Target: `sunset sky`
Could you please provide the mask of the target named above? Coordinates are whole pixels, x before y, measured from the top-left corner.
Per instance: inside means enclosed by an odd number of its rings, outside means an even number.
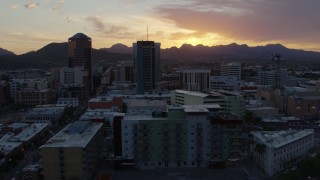
[[[246,43],[251,46],[262,45],[273,43],[280,43],[288,47],[309,50],[320,51],[320,0],[0,0],[0,47],[19,54],[38,49],[51,42],[66,42],[68,38],[78,32],[82,32],[89,36],[93,39],[93,48],[109,47],[116,43],[122,43],[131,46],[134,41],[147,39],[147,25],[149,28],[149,40],[160,42],[162,48],[174,46],[180,47],[184,43],[195,45],[198,44],[211,45],[229,44],[233,42],[240,44]]]

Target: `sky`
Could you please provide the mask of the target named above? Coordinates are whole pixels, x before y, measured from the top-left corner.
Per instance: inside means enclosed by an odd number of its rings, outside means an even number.
[[[94,48],[100,48],[109,47],[116,43],[120,43],[130,46],[137,40],[152,40],[161,43],[161,49],[175,46],[179,47],[185,43],[194,45],[201,44],[209,46],[229,44],[234,42],[251,46],[264,45],[274,43],[280,43],[290,48],[301,49],[315,51],[320,51],[320,0],[0,0],[0,47],[20,54],[39,49],[52,42],[66,42],[68,38],[79,32],[83,33],[92,38]]]

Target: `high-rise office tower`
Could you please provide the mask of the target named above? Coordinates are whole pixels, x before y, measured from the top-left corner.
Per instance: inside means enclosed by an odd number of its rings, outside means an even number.
[[[161,78],[160,63],[160,43],[156,43],[153,41],[137,41],[137,43],[133,43],[134,65],[134,72],[136,87],[137,94],[143,94],[146,92],[151,92],[156,89],[156,85],[160,82]]]
[[[92,46],[92,42],[91,38],[86,35],[82,33],[78,33],[68,39],[68,68],[83,67],[85,71],[86,69],[88,72],[88,76],[84,76],[84,82],[89,90],[93,90],[92,77],[92,66],[91,61],[92,57],[91,54]]]

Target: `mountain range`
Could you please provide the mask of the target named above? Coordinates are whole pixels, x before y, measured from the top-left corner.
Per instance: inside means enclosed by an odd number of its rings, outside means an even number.
[[[297,61],[320,60],[320,53],[318,52],[290,49],[280,44],[271,44],[263,46],[250,47],[246,45],[240,45],[233,43],[228,45],[210,46],[199,45],[195,46],[188,44],[183,44],[180,48],[176,47],[161,49],[161,59],[166,63],[181,63],[212,62],[231,61],[256,62],[270,60],[273,53],[279,53],[287,61]],[[45,68],[66,66],[67,62],[67,43],[51,43],[36,51],[32,51],[21,55],[16,55],[9,51],[0,48],[0,69],[11,69],[34,68]],[[109,48],[93,49],[92,52],[93,63],[104,61],[110,63],[114,63],[120,60],[132,60],[132,48],[119,43]]]

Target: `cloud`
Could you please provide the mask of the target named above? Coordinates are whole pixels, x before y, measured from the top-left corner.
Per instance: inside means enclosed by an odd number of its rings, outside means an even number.
[[[19,8],[19,4],[13,4],[12,6],[11,4],[11,9],[13,9],[14,10]]]
[[[62,7],[62,5],[66,2],[63,0],[52,0],[50,1],[51,9],[52,11],[56,12],[60,12]]]
[[[115,38],[129,38],[133,36],[135,34],[131,32],[130,32],[128,27],[117,25],[109,23],[104,23],[103,19],[101,17],[97,16],[89,16],[84,19],[88,22],[91,23],[100,36],[105,37],[111,37],[111,36]]]
[[[31,2],[29,2],[23,5],[28,9],[33,9],[39,6],[39,3],[33,2],[29,1]]]
[[[297,43],[301,42],[309,44],[319,44],[320,38],[320,25],[319,21],[320,17],[318,10],[320,6],[320,1],[312,0],[284,0],[280,1],[276,0],[185,0],[178,4],[169,4],[156,7],[154,14],[168,22],[174,23],[177,27],[204,34],[209,33],[215,33],[228,38],[241,41],[264,42],[276,41],[288,43]]]

